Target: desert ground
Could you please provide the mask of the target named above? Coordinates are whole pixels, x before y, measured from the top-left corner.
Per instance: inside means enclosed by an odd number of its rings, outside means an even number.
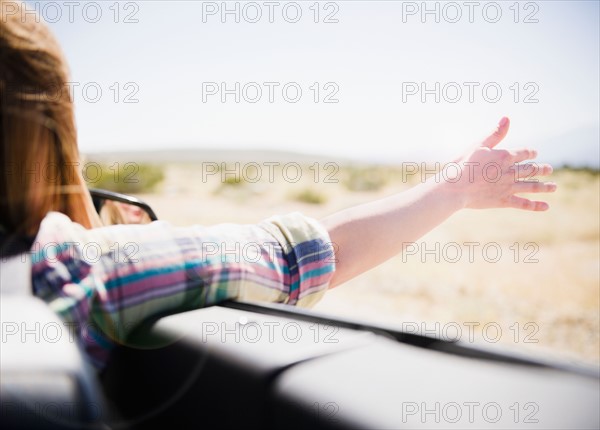
[[[600,364],[600,220],[600,176],[597,171],[558,169],[551,178],[559,185],[555,194],[546,197],[552,209],[543,213],[522,212],[510,209],[466,210],[456,214],[418,242],[407,252],[331,291],[314,307],[315,311],[411,331],[420,331],[431,336],[455,339],[484,348],[502,348],[543,358],[595,365]],[[297,211],[317,219],[338,210],[399,192],[420,182],[421,174],[408,175],[399,168],[392,166],[373,166],[319,162],[315,164],[301,161],[301,178],[292,170],[285,173],[278,167],[269,179],[267,166],[257,162],[261,175],[258,181],[255,166],[194,162],[178,162],[166,160],[161,166],[165,178],[153,190],[136,194],[151,205],[159,217],[176,225],[257,222],[272,215]]]

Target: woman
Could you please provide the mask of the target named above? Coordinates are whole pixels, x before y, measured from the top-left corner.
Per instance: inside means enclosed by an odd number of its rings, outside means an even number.
[[[4,254],[28,251],[31,260],[33,293],[47,302],[66,321],[75,326],[78,335],[95,366],[102,369],[114,344],[124,341],[132,328],[149,318],[205,306],[230,298],[274,301],[305,306],[313,305],[327,290],[341,284],[401,252],[403,245],[414,241],[460,209],[506,207],[537,211],[547,210],[548,204],[515,196],[519,193],[555,191],[555,184],[528,180],[534,167],[531,163],[517,164],[536,157],[535,151],[527,149],[509,151],[494,149],[508,133],[509,120],[503,117],[495,132],[454,164],[453,168],[401,194],[336,213],[319,221],[295,213],[271,218],[257,225],[223,225],[204,227],[175,228],[162,221],[149,224],[102,227],[77,166],[78,154],[72,102],[67,91],[58,91],[68,80],[67,67],[58,45],[46,26],[36,22],[35,16],[22,14],[21,5],[0,0],[0,161],[3,173],[0,179],[0,241]],[[494,182],[487,180],[483,170],[492,163],[501,173]],[[537,166],[537,175],[549,175],[553,169],[547,165]],[[240,249],[254,249],[250,256]]]

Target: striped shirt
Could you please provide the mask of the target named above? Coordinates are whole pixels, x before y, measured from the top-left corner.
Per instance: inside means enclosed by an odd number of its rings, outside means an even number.
[[[44,218],[31,250],[33,292],[59,314],[74,337],[78,338],[96,368],[103,369],[111,349],[124,342],[133,329],[148,319],[212,305],[227,299],[278,302],[310,307],[324,295],[335,269],[333,250],[327,231],[315,220],[296,213],[274,217],[255,225],[224,224],[213,226],[175,227],[162,220],[146,225],[119,225],[87,230],[60,213],[52,212]]]

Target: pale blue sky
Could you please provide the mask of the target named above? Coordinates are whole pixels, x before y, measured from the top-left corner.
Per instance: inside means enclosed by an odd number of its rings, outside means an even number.
[[[440,7],[440,23],[431,15],[402,15],[422,2],[336,2],[332,5],[319,4],[320,21],[337,6],[336,23],[314,23],[313,1],[299,3],[303,13],[298,23],[287,23],[282,12],[284,1],[275,10],[273,23],[268,22],[266,2],[258,2],[264,17],[257,23],[235,22],[232,15],[222,24],[220,14],[203,16],[203,11],[222,2],[120,2],[118,23],[114,23],[114,1],[100,3],[103,15],[96,24],[84,19],[81,6],[75,11],[73,24],[69,22],[66,6],[60,2],[63,17],[51,25],[64,49],[72,70],[72,80],[84,84],[96,81],[104,93],[97,103],[86,102],[79,87],[75,92],[80,143],[83,152],[204,147],[268,148],[392,161],[445,159],[458,153],[495,127],[497,120],[506,113],[513,121],[507,145],[533,144],[581,128],[597,130],[599,121],[599,3],[566,1],[519,2],[519,23],[514,22],[515,1],[499,2],[502,17],[494,24],[495,9],[480,1],[470,24],[465,2],[428,2],[429,8]],[[278,82],[274,103],[268,103],[265,85],[261,101],[235,103],[231,95],[224,104],[217,94],[202,102],[202,82],[249,83]],[[435,102],[432,94],[423,104],[418,95],[403,97],[403,82],[425,82],[429,88],[457,81],[464,93],[458,103]],[[336,104],[314,103],[311,85],[319,81],[323,98],[325,82],[334,82],[339,88]],[[280,89],[287,82],[296,82],[304,92],[296,104],[284,101]],[[484,100],[481,88],[491,82],[500,87],[503,96],[496,104]],[[597,159],[598,141],[564,143]],[[126,82],[136,82],[138,103],[128,104],[121,101],[134,87],[123,89]],[[474,103],[469,103],[466,82],[477,82]],[[538,103],[522,103],[525,96],[535,90]],[[119,103],[114,103],[113,82],[120,83]],[[457,23],[446,22],[455,16],[457,4],[463,16]],[[124,23],[125,15],[133,12],[137,23]],[[520,87],[518,104],[514,99],[515,81]],[[528,14],[539,23],[523,23]],[[48,7],[45,14],[54,20],[55,13]],[[254,17],[255,9],[246,9],[249,20]],[[294,18],[293,8],[289,7],[287,18]],[[453,89],[448,87],[448,97],[456,97]],[[45,2],[29,2],[41,9]],[[93,8],[88,10],[87,18],[93,18]],[[548,150],[561,152],[555,145]]]

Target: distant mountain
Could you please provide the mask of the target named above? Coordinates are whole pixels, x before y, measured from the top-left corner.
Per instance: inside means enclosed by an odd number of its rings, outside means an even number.
[[[191,148],[182,148],[178,149],[93,153],[84,154],[86,159],[107,163],[132,161],[146,163],[166,163],[231,162],[256,162],[260,163],[269,162],[297,162],[303,164],[334,162],[344,165],[360,163],[373,164],[396,164],[389,160],[354,159],[337,156],[331,156],[262,149],[257,150],[225,148],[221,149]],[[597,124],[579,128],[534,142],[526,142],[522,145],[537,149],[540,155],[536,161],[550,163],[557,168],[565,166],[600,169],[600,128]]]
[[[571,167],[584,167],[600,169],[600,126],[594,125],[575,129],[537,142],[531,143],[531,147],[536,148],[540,155],[536,161],[551,163],[553,166],[560,167],[567,165]]]
[[[83,156],[89,160],[108,163],[118,161],[132,161],[146,163],[176,163],[221,162],[256,162],[260,163],[267,162],[275,162],[284,163],[293,161],[303,164],[310,164],[316,162],[336,162],[344,165],[352,160],[341,157],[335,157],[294,152],[262,149],[253,150],[245,149],[241,150],[229,148],[221,149],[189,148],[191,149],[180,148],[178,149],[137,151],[110,152],[102,153],[88,153]]]

